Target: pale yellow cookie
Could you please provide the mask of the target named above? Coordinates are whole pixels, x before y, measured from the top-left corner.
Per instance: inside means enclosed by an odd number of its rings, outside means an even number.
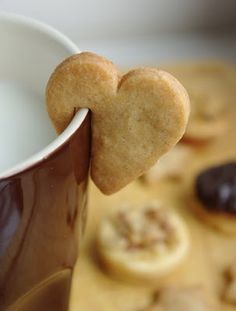
[[[210,297],[206,293],[202,287],[198,286],[194,286],[190,287],[170,287],[164,288],[158,292],[157,297],[152,305],[146,309],[141,311],[220,311],[218,304]]]
[[[191,141],[205,141],[219,136],[225,133],[229,126],[230,122],[229,117],[232,105],[235,97],[236,77],[236,71],[228,64],[213,62],[208,63],[190,64],[168,69],[178,78],[187,90],[190,96],[191,110],[189,121],[184,137]]]
[[[145,205],[135,206],[123,206],[115,210],[103,219],[98,233],[97,242],[99,255],[103,263],[109,272],[123,279],[148,281],[157,280],[161,277],[163,277],[172,272],[186,257],[189,245],[189,234],[182,220],[174,211],[162,206],[160,202],[150,202]]]
[[[179,180],[183,179],[189,162],[191,158],[192,150],[188,145],[182,144],[178,144],[174,147],[167,153],[160,158],[154,166],[143,175],[143,179],[146,183],[150,185],[154,185],[160,181],[168,179],[175,180]]]
[[[132,71],[120,78],[120,74],[114,65],[104,58],[91,53],[86,52],[70,57],[58,66],[48,82],[46,96],[48,112],[55,126],[59,133],[63,131],[73,117],[76,110],[85,106],[92,110],[92,140],[91,163],[91,177],[100,190],[107,194],[113,193],[125,186],[134,179],[140,176],[155,163],[157,159],[177,143],[184,133],[189,113],[189,101],[187,93],[180,83],[172,76],[166,72],[151,68],[141,68]]]

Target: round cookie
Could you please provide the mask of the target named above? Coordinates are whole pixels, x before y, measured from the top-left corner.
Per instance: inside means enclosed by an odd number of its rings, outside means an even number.
[[[193,65],[190,64],[168,69],[181,81],[186,88],[190,97],[191,111],[188,125],[184,137],[185,140],[191,142],[203,142],[217,137],[225,133],[229,126],[230,111],[235,97],[235,89],[236,85],[234,77],[235,73],[231,65],[218,62],[210,62],[205,64],[201,63]]]
[[[236,166],[236,162],[231,162],[209,168],[198,175],[195,184],[195,198],[192,204],[193,208],[198,216],[208,224],[217,229],[228,234],[236,234]]]
[[[175,287],[167,287],[160,290],[157,294],[155,301],[149,307],[141,311],[220,311],[218,304],[210,297],[205,292],[203,287],[199,286],[183,287]]]
[[[197,200],[193,200],[192,207],[197,216],[203,221],[210,226],[215,229],[226,234],[232,235],[236,234],[236,227],[235,229],[236,221],[236,215],[230,215],[226,213],[222,212],[211,212],[206,209],[202,203]]]
[[[173,271],[185,259],[189,245],[189,235],[184,223],[178,215],[173,211],[156,202],[152,202],[145,205],[135,206],[124,206],[114,210],[111,214],[104,218],[100,226],[97,238],[98,252],[101,259],[107,270],[119,278],[133,280],[152,281],[165,276]]]
[[[94,182],[103,193],[110,194],[119,190],[133,180],[140,176],[156,162],[158,158],[175,145],[184,134],[189,114],[189,98],[183,86],[171,75],[166,72],[152,68],[142,68],[130,71],[122,77],[114,65],[104,58],[89,52],[85,52],[68,58],[56,68],[47,85],[46,97],[48,113],[58,132],[62,132],[74,116],[75,111],[81,108],[89,108],[92,112],[92,139],[91,162],[91,176]]]
[[[224,300],[228,303],[236,305],[236,267],[235,263],[234,263],[230,265],[226,271],[226,275],[225,273],[226,279],[226,286],[224,290],[223,297]]]
[[[179,180],[183,179],[186,171],[186,168],[191,158],[192,150],[188,145],[179,143],[175,146],[166,154],[161,157],[154,166],[149,169],[143,176],[144,182],[149,185],[154,185],[163,180]]]

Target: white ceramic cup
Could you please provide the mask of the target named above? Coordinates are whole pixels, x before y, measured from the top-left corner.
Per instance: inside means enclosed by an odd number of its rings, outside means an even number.
[[[72,54],[80,52],[78,47],[64,35],[51,27],[31,19],[12,14],[4,13],[0,13],[0,124],[0,140],[1,144],[0,161],[0,177],[9,172],[18,164],[31,157],[31,162],[39,160],[32,156],[41,151],[53,141],[52,149],[61,144],[61,140],[67,138],[63,135],[56,139],[56,134],[49,120],[45,106],[44,99],[45,87],[49,77],[54,69],[63,59]],[[88,111],[84,110],[80,112],[74,125],[76,127]],[[40,158],[46,155],[41,153]]]
[[[0,15],[0,310],[35,311],[47,310],[54,311],[64,311],[68,310],[69,295],[73,268],[77,258],[78,243],[84,228],[86,217],[87,184],[89,168],[90,150],[90,120],[87,108],[78,111],[71,122],[61,135],[57,137],[47,114],[44,98],[45,87],[51,73],[57,64],[70,55],[78,52],[78,48],[66,37],[50,27],[43,24],[27,18],[4,13]]]

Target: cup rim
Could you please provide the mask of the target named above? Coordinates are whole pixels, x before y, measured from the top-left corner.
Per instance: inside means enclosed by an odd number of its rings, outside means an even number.
[[[75,115],[70,123],[64,131],[50,143],[45,147],[31,156],[20,162],[8,169],[0,173],[0,180],[8,178],[27,170],[32,167],[45,160],[53,153],[66,143],[75,132],[80,127],[89,111],[86,107],[78,111]],[[0,12],[0,22],[5,21],[14,23],[28,27],[44,34],[50,37],[66,47],[71,54],[80,53],[80,51],[76,44],[72,41],[66,36],[59,31],[55,29],[51,26],[43,22],[27,17],[13,13],[5,12]]]

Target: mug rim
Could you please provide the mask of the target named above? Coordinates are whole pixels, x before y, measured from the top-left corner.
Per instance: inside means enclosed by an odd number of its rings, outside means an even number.
[[[50,143],[39,151],[30,156],[24,160],[14,165],[10,168],[0,173],[0,180],[8,178],[27,170],[32,167],[45,160],[57,150],[65,144],[81,125],[87,115],[89,110],[87,108],[83,108],[78,111],[75,115],[70,123],[63,132]],[[80,51],[76,44],[72,41],[66,36],[51,26],[43,22],[27,17],[13,13],[5,12],[0,12],[0,22],[4,21],[21,25],[42,33],[47,36],[50,37],[58,42],[68,49],[72,53],[70,54],[80,53]]]

